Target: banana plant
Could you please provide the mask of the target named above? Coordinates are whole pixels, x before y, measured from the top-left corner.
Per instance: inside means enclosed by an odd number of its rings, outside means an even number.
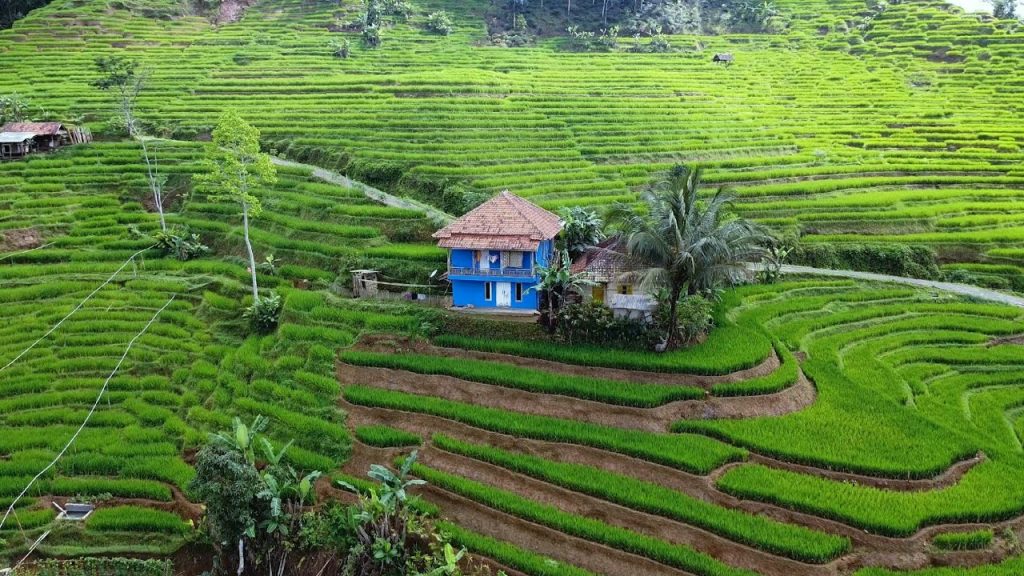
[[[238,416],[233,419],[232,433],[217,433],[213,435],[213,440],[223,443],[228,446],[237,449],[244,457],[247,463],[254,465],[256,461],[255,446],[257,436],[267,427],[268,419],[261,415],[254,417],[252,425],[245,425]]]
[[[461,573],[459,563],[466,554],[466,549],[462,548],[457,553],[450,543],[445,543],[443,550],[443,564],[428,572],[416,576],[457,576]]]

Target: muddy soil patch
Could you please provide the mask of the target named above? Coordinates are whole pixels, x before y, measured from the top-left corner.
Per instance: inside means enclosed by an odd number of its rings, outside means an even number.
[[[0,234],[0,252],[19,251],[37,248],[43,244],[43,236],[39,230],[32,228],[6,230]]]
[[[220,6],[216,21],[218,25],[236,22],[241,19],[245,12],[256,0],[223,0]]]

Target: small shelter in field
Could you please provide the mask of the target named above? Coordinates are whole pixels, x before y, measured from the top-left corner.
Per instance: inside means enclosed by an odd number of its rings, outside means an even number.
[[[641,288],[640,266],[631,261],[626,252],[625,242],[621,237],[613,236],[592,247],[572,263],[571,271],[582,276],[594,284],[583,289],[583,299],[602,303],[611,309],[616,317],[643,320],[649,320],[653,311],[656,307],[656,299]]]
[[[374,297],[378,295],[379,291],[378,282],[379,271],[375,270],[361,269],[351,271],[353,282],[353,293],[355,297]]]
[[[718,53],[714,55],[713,60],[714,63],[720,63],[728,65],[733,63],[735,59],[734,55],[731,53]]]
[[[434,234],[440,247],[448,249],[448,278],[452,286],[454,307],[488,308],[532,313],[538,311],[539,301],[536,287],[540,279],[540,268],[551,265],[556,255],[554,240],[562,229],[561,219],[556,215],[505,190]]]
[[[63,124],[58,122],[12,122],[0,127],[0,132],[7,133],[28,133],[33,135],[35,150],[40,151],[50,151],[55,150],[61,146],[70,143],[70,138]]]
[[[30,132],[16,132],[0,131],[0,159],[20,158],[34,151],[35,147],[34,139],[35,135]]]

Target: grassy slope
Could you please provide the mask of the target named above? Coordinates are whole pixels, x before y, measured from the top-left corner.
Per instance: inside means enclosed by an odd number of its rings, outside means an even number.
[[[1020,169],[1020,87],[1015,80],[1022,53],[1019,33],[951,11],[942,1],[914,0],[872,16],[861,1],[780,2],[792,29],[778,36],[678,37],[673,42],[683,51],[667,55],[566,53],[552,40],[520,50],[475,47],[485,34],[479,16],[455,1],[430,0],[412,21],[384,31],[384,48],[368,52],[357,45],[347,61],[330,56],[326,25],[335,21],[335,3],[289,1],[259,4],[239,23],[214,29],[198,17],[156,21],[101,7],[101,2],[56,2],[0,35],[0,54],[15,64],[0,72],[0,83],[55,111],[99,120],[110,109],[102,95],[86,86],[94,56],[127,51],[154,66],[154,84],[142,103],[143,115],[185,134],[210,126],[218,110],[230,105],[244,107],[269,139],[312,152],[326,163],[356,158],[366,174],[392,185],[397,174],[461,180],[486,193],[508,187],[547,206],[629,199],[654,173],[679,160],[708,164],[711,182],[732,182],[749,202],[743,210],[776,225],[799,225],[814,239],[844,241],[870,237],[974,246],[955,257],[972,259],[993,245],[1018,246],[1024,229],[1015,199],[1024,177]],[[424,13],[439,6],[450,10],[458,26],[451,37],[432,36],[418,28]],[[738,63],[728,68],[712,65],[709,54],[721,50],[734,51]],[[352,17],[355,6],[341,8],[341,21]]]

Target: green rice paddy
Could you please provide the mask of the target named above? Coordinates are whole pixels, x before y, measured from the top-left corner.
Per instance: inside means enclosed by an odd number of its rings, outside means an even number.
[[[249,336],[243,319],[248,279],[235,209],[190,191],[209,129],[223,108],[236,107],[261,130],[268,149],[443,208],[456,192],[489,194],[507,188],[548,208],[630,201],[650,180],[677,161],[701,163],[709,183],[735,188],[741,213],[781,230],[798,229],[807,243],[914,243],[935,247],[947,267],[1012,283],[1024,273],[1024,82],[1024,31],[1010,24],[964,15],[938,0],[905,0],[878,12],[859,0],[778,0],[791,25],[783,34],[671,38],[678,51],[662,54],[568,52],[553,38],[519,50],[487,46],[479,7],[449,0],[427,0],[410,22],[385,29],[380,50],[355,47],[347,60],[331,56],[328,25],[354,17],[357,4],[310,0],[258,1],[239,22],[215,27],[169,0],[56,0],[0,34],[0,93],[17,92],[61,118],[78,119],[102,137],[113,108],[107,95],[89,87],[95,57],[128,53],[153,69],[139,109],[154,140],[172,202],[168,221],[199,231],[213,253],[185,263],[151,250],[158,220],[148,208],[145,170],[138,147],[115,138],[0,165],[0,366],[11,361],[140,251],[55,332],[0,374],[0,503],[4,508],[73,435],[128,342],[173,294],[174,300],[133,348],[74,448],[21,500],[0,535],[6,556],[16,557],[55,522],[51,499],[88,499],[100,508],[87,523],[56,530],[39,551],[54,556],[125,553],[167,556],[195,533],[180,510],[192,472],[189,458],[211,432],[260,414],[271,417],[274,443],[292,441],[291,464],[340,476],[354,449],[381,458],[422,446],[419,475],[465,507],[440,510],[457,543],[525,574],[585,576],[601,572],[603,556],[655,563],[670,574],[887,574],[895,567],[976,566],[927,569],[919,574],[1019,574],[1024,490],[1024,311],[908,287],[802,278],[727,291],[715,311],[718,327],[704,344],[662,355],[559,345],[509,334],[444,333],[445,313],[413,304],[345,299],[350,268],[376,268],[401,279],[422,279],[445,262],[428,238],[435,225],[417,211],[376,205],[358,190],[318,181],[307,168],[279,168],[279,183],[260,192],[266,211],[251,231],[259,260],[275,256],[259,281],[285,298],[281,326],[270,336]],[[410,383],[427,376],[457,380],[475,390],[528,394],[567,413],[555,418],[527,404],[502,408],[465,394],[386,389],[379,378],[344,387],[336,376],[339,360]],[[683,419],[657,432],[572,418],[579,404],[632,415],[679,406],[774,406],[772,413]],[[392,354],[357,347],[367,334],[431,339],[431,352]],[[447,38],[425,33],[419,24],[434,9],[447,9],[456,27]],[[713,66],[710,55],[723,50],[737,55],[732,67]],[[780,361],[764,373],[728,376],[767,365],[775,355]],[[516,522],[529,522],[541,537],[527,537]],[[586,498],[594,507],[585,515],[573,502]],[[476,355],[444,357],[444,346]],[[546,541],[573,543],[539,550]]]

